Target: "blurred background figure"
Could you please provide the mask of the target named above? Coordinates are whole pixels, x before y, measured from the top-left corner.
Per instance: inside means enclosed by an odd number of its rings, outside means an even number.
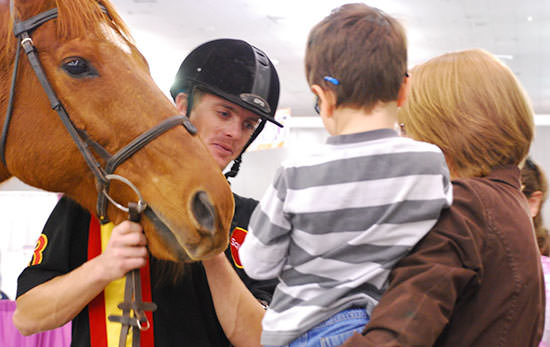
[[[544,224],[543,217],[541,212],[548,195],[548,184],[545,174],[539,165],[529,158],[527,158],[521,170],[521,174],[522,190],[528,200],[531,216],[533,220],[537,238],[537,242],[542,255],[546,257],[550,256],[550,244],[548,236],[548,230]]]
[[[541,167],[534,162],[531,158],[527,158],[521,170],[522,192],[527,196],[531,217],[532,217],[538,245],[541,255],[541,259],[545,282],[546,292],[546,304],[544,333],[539,346],[550,347],[550,266],[550,243],[548,235],[548,230],[544,224],[541,210],[548,196],[548,185],[546,176]]]

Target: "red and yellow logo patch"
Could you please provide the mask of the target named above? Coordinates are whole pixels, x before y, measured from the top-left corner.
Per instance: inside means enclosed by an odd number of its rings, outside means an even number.
[[[233,231],[231,235],[230,242],[232,258],[234,263],[237,268],[243,268],[239,256],[239,249],[243,242],[244,242],[247,232],[248,231],[244,229],[239,227],[236,227]]]
[[[32,261],[31,259],[30,265],[37,265],[41,263],[43,259],[43,252],[45,249],[47,245],[48,241],[47,237],[45,234],[41,234],[36,243],[35,250],[34,248],[33,254]]]

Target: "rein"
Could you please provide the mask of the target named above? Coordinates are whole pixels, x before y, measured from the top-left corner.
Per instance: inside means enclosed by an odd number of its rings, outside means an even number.
[[[124,295],[124,301],[116,306],[122,310],[122,315],[109,315],[108,319],[113,322],[117,322],[122,325],[119,337],[119,347],[125,347],[130,327],[132,327],[132,347],[140,347],[140,331],[144,331],[150,329],[150,323],[145,314],[145,310],[154,312],[157,308],[156,304],[152,302],[143,302],[139,269],[134,269],[127,273],[126,277]],[[129,220],[135,222],[139,222],[141,214],[136,203],[129,203],[128,207],[129,211]]]
[[[109,222],[106,213],[108,201],[118,208],[129,213],[129,219],[138,223],[143,212],[155,226],[157,232],[162,233],[164,237],[175,239],[169,229],[143,199],[138,189],[127,179],[113,173],[117,167],[150,142],[167,131],[182,124],[191,135],[196,134],[197,130],[185,115],[177,115],[169,118],[140,135],[113,155],[109,153],[106,149],[87,135],[85,131],[76,127],[72,121],[48,80],[40,62],[37,51],[31,38],[32,32],[47,21],[57,18],[58,14],[57,8],[51,9],[23,21],[19,21],[15,18],[14,5],[14,0],[10,0],[10,10],[14,18],[14,34],[18,38],[7,110],[5,119],[0,137],[0,155],[3,165],[7,168],[5,153],[6,144],[10,122],[13,112],[15,88],[20,57],[20,48],[22,47],[49,100],[51,108],[56,111],[63,124],[75,143],[89,168],[95,177],[98,196],[96,209],[98,217],[102,224]],[[139,331],[149,329],[150,324],[145,315],[144,310],[156,311],[156,303],[144,303],[141,298],[141,284],[138,269],[129,272],[126,276],[125,301],[117,306],[123,311],[122,316],[110,316],[109,320],[122,323],[120,339],[120,346],[124,346],[130,326],[133,327],[133,346],[139,346]],[[137,204],[130,202],[127,208],[110,197],[108,193],[110,180],[117,180],[123,182],[135,192],[138,198]],[[91,152],[89,146],[107,163],[103,168]],[[103,12],[109,16],[106,8],[100,5]]]

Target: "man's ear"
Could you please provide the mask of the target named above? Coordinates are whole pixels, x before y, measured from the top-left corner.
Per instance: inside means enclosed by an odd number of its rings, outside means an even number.
[[[186,93],[178,93],[176,96],[175,101],[176,107],[179,113],[179,114],[186,115],[188,103],[188,98]]]
[[[410,87],[409,80],[409,76],[408,74],[403,77],[403,82],[400,88],[398,93],[397,106],[400,107],[403,105],[406,100],[407,99]]]
[[[540,211],[541,206],[542,202],[543,194],[541,191],[535,191],[530,195],[528,199],[528,203],[531,215],[532,218],[536,217]]]
[[[330,90],[325,90],[320,86],[315,84],[311,86],[311,90],[319,99],[318,103],[319,103],[320,112],[323,117],[331,117],[335,109],[336,103],[336,95]]]

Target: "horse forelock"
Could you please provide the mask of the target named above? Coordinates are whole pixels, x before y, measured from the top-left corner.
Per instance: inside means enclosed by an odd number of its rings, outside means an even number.
[[[89,36],[94,36],[100,38],[112,39],[105,30],[105,25],[107,25],[120,35],[123,40],[132,47],[134,46],[134,41],[126,25],[116,11],[112,4],[107,0],[101,0],[97,1],[89,0],[61,0],[39,1],[28,1],[22,2],[15,0],[15,16],[19,19],[27,19],[44,11],[57,7],[58,13],[56,32],[56,40],[65,41],[80,37]],[[13,14],[10,13],[9,6],[5,0],[0,3],[0,12],[1,23],[5,23],[0,30],[0,39],[5,45],[4,49],[0,50],[0,61],[9,63],[13,58],[16,39],[13,34]],[[101,4],[106,8],[108,15],[103,12],[100,6]]]
[[[59,13],[57,24],[57,37],[61,40],[67,40],[88,35],[105,38],[105,33],[104,24],[108,24],[126,40],[133,44],[133,40],[126,25],[116,11],[111,3],[106,0],[97,1],[83,0],[55,0]],[[107,9],[108,15],[103,12],[100,5],[102,5]]]

